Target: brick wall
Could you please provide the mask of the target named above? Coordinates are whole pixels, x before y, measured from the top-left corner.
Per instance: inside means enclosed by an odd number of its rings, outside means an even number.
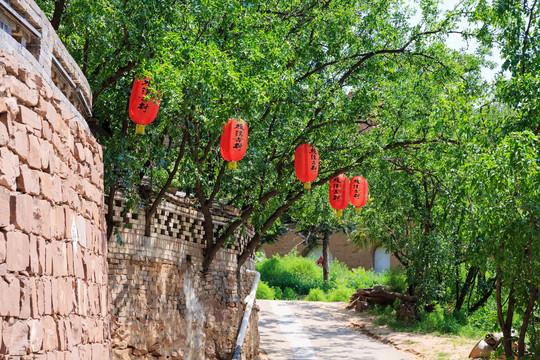
[[[102,150],[89,131],[83,116],[90,114],[91,94],[87,81],[56,35],[45,17],[33,1],[14,0],[0,3],[0,355],[12,359],[106,359],[111,357],[108,306],[107,272],[103,190],[103,169]]]
[[[331,236],[329,240],[329,251],[334,259],[344,263],[350,268],[362,267],[366,269],[373,269],[374,265],[374,256],[377,246],[372,246],[368,248],[361,248],[349,242],[347,236],[342,233],[338,233]],[[277,241],[273,244],[264,244],[260,247],[264,252],[268,259],[276,254],[283,256],[295,249],[302,254],[308,245],[302,243],[303,238],[292,232],[279,237]],[[399,262],[395,256],[391,254],[390,259],[390,266],[395,267],[399,265]]]
[[[237,257],[239,249],[243,248],[250,234],[238,234],[236,242],[219,251],[210,272],[204,276],[201,272],[203,257],[203,217],[189,199],[169,194],[159,207],[152,224],[151,237],[144,237],[144,215],[132,212],[122,213],[123,205],[121,198],[115,199],[114,222],[118,224],[118,232],[109,243],[109,283],[111,295],[112,333],[114,359],[149,359],[167,357],[174,359],[183,359],[189,352],[200,354],[195,358],[216,359],[229,358],[233,351],[244,308],[242,302],[251,287],[251,278],[245,275],[245,269],[254,269],[253,260],[244,265],[239,280],[237,272]],[[191,313],[187,303],[186,280],[194,283],[194,296],[200,303],[205,318],[199,325],[204,331],[200,353],[195,352],[190,332],[200,332],[195,324],[190,323]],[[255,359],[259,340],[257,327],[258,315],[256,309],[252,314],[243,349],[244,359]],[[229,219],[238,215],[237,209],[227,208],[214,208],[215,232],[219,230]]]

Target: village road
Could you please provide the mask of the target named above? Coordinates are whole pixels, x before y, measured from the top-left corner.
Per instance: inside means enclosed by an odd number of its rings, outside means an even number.
[[[406,354],[373,339],[352,329],[348,324],[335,318],[318,303],[305,301],[284,301],[256,300],[260,309],[259,316],[259,329],[262,349],[268,354],[268,358],[272,360],[372,360],[409,360]]]

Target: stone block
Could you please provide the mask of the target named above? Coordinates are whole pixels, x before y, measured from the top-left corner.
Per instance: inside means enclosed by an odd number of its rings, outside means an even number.
[[[20,81],[16,78],[12,76],[7,77],[9,78],[4,78],[4,85],[10,90],[12,95],[16,97],[21,102],[29,106],[37,106],[39,98],[39,92],[35,89],[30,89],[27,85]]]
[[[7,97],[9,98],[4,98],[5,103],[9,114],[11,115],[10,120],[11,121],[15,121],[15,119],[18,114],[19,110],[19,106],[16,98],[14,97]],[[11,134],[10,125],[5,125],[8,126],[8,130]]]
[[[68,276],[67,269],[66,243],[64,242],[57,241],[52,243],[52,258],[53,276],[57,277],[62,276]]]
[[[8,271],[17,272],[25,271],[29,266],[29,258],[30,254],[29,249],[30,244],[28,235],[20,232],[8,232],[6,235],[7,245],[6,258],[6,262]]]
[[[52,194],[54,202],[58,204],[61,204],[63,200],[62,187],[62,179],[57,175],[53,175],[52,178]]]
[[[20,168],[20,173],[17,179],[17,190],[24,193],[32,195],[40,195],[40,172],[35,170],[30,169],[27,165],[23,164]]]
[[[28,134],[20,129],[16,129],[18,130],[14,130],[14,134],[10,138],[8,142],[8,146],[14,153],[18,155],[21,161],[25,162],[28,156],[29,150],[29,143]]]
[[[53,317],[49,316],[44,316],[41,321],[43,326],[43,336],[42,351],[51,351],[59,349],[59,344],[57,330],[57,325]]]
[[[2,122],[0,122],[0,146],[5,146],[8,144],[9,138],[9,134],[6,125]]]
[[[46,170],[50,169],[49,168],[50,156],[54,156],[54,152],[52,144],[49,141],[45,140],[40,140],[41,162],[41,169]]]
[[[6,253],[7,247],[5,235],[3,232],[0,232],[0,263],[4,263],[6,260]]]
[[[3,338],[5,349],[7,354],[14,356],[26,355],[29,348],[29,326],[25,321],[16,319],[11,319],[7,322],[4,322],[3,331]]]
[[[0,147],[0,186],[3,186],[11,190],[15,191],[17,186],[16,180],[20,173],[19,166],[19,158],[14,154],[6,147]]]
[[[40,180],[40,185],[41,193],[45,199],[49,200],[50,202],[54,202],[55,198],[55,195],[53,191],[53,186],[52,177],[51,175],[47,173],[41,172],[40,174],[39,172]]]
[[[20,303],[20,282],[14,275],[9,274],[4,277],[0,277],[0,294],[3,294],[0,297],[0,316],[7,316],[18,317],[20,309],[19,305]]]
[[[73,348],[78,345],[81,344],[82,340],[83,333],[82,320],[80,316],[76,315],[71,315],[69,318],[70,322],[70,326],[66,335],[68,349]]]
[[[44,310],[43,314],[50,315],[53,313],[52,310],[52,289],[51,280],[52,279],[48,278],[43,280],[43,298]],[[39,298],[38,296],[38,300],[39,302]]]
[[[59,290],[58,288],[59,302],[59,314],[63,316],[68,316],[72,309],[72,297],[74,290],[72,283],[73,283],[71,279],[62,278],[58,280]]]
[[[27,159],[27,162],[30,167],[36,169],[41,170],[42,166],[42,157],[40,140],[34,135],[29,135],[29,151]]]
[[[65,216],[65,212],[64,207],[60,206],[58,206],[54,208],[55,214],[55,222],[53,230],[54,235],[55,234],[56,239],[64,239],[66,236],[66,224],[67,220]]]
[[[10,203],[11,205],[10,197],[11,199],[10,191],[6,188],[2,186],[0,186],[0,228],[2,227],[6,227],[11,224],[10,223],[10,214],[11,208]],[[2,262],[0,259],[0,263]]]
[[[28,322],[28,324],[30,329],[29,334],[29,348],[31,353],[35,353],[39,352],[42,348],[44,332],[43,325],[41,320],[32,320]]]
[[[8,73],[15,75],[17,75],[19,71],[19,63],[16,58],[15,58],[11,56],[6,56],[7,54],[6,53],[2,53],[1,55],[0,53],[0,65],[5,67]]]
[[[66,139],[70,134],[70,130],[66,122],[62,117],[61,115],[57,113],[56,118],[54,124],[54,128],[61,138]]]
[[[49,122],[44,121],[42,124],[42,138],[47,141],[50,142],[52,141],[53,133],[52,128]]]
[[[28,272],[31,276],[36,274],[41,275],[40,272],[40,267],[38,251],[38,237],[35,235],[31,234],[30,236],[29,255],[29,267],[27,268]]]
[[[27,125],[32,128],[40,131],[42,130],[42,126],[41,122],[42,122],[40,115],[25,106],[21,105],[19,105],[19,112],[17,116],[17,121],[18,121],[23,124]]]
[[[32,284],[29,277],[24,276],[19,276],[20,284],[20,292],[21,290],[20,299],[20,305],[19,318],[24,319],[30,319],[32,312]]]
[[[51,287],[52,307],[52,313],[54,314],[58,314],[59,312],[59,285],[58,283],[59,279],[54,277],[52,278],[51,279]]]
[[[28,233],[32,232],[37,233],[41,233],[41,213],[39,209],[31,196],[26,194],[19,194],[11,196],[11,221],[15,226],[16,228]]]
[[[84,145],[78,142],[76,143],[75,144],[75,150],[74,154],[77,161],[82,162],[86,161],[85,160],[85,154],[86,156]]]
[[[52,210],[53,208],[48,200],[38,200],[42,222],[42,230],[41,234],[45,239],[50,240],[53,238],[53,231],[52,224],[54,220],[53,219],[54,212]]]

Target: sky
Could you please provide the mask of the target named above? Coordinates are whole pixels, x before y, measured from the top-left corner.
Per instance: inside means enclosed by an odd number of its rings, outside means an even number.
[[[478,46],[478,42],[472,38],[467,41],[462,40],[461,34],[449,34],[447,41],[447,46],[452,49],[459,50],[463,50],[467,53],[474,53]],[[484,68],[482,70],[482,77],[488,81],[493,81],[496,75],[500,70],[503,62],[500,57],[500,53],[497,49],[493,49],[493,54],[487,58],[487,59],[496,63],[497,65],[494,69]],[[410,0],[408,2],[410,7],[418,10],[415,15],[411,20],[411,24],[417,24],[421,18],[421,12],[418,6],[418,1]],[[452,10],[460,1],[456,0],[443,0],[440,8],[444,10]],[[465,20],[460,23],[460,29],[455,30],[463,30],[469,25]]]

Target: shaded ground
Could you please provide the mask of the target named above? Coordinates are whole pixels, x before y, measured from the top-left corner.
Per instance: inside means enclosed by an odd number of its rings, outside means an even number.
[[[350,343],[362,343],[367,337],[389,345],[400,351],[403,356],[411,359],[432,360],[461,360],[468,359],[468,355],[477,341],[453,336],[438,336],[414,334],[394,331],[385,326],[375,325],[375,318],[367,313],[359,313],[345,309],[347,303],[341,302],[336,303],[314,302],[297,302],[308,304],[313,319],[330,316],[334,319],[336,324],[357,331],[357,336]],[[256,300],[261,310],[259,323],[261,335],[261,360],[273,359],[294,359],[288,344],[288,338],[282,335],[279,325],[267,317],[271,308],[270,301]],[[320,338],[336,338],[333,331],[321,331]],[[315,349],[320,345],[318,340],[311,337]],[[296,313],[298,306],[291,302],[287,302],[290,306]],[[269,346],[278,348],[280,353],[269,351]],[[395,358],[381,355],[383,357],[372,357],[378,359],[386,359]],[[303,324],[307,319],[302,319],[304,315],[300,314],[298,317]],[[351,354],[351,348],[347,348],[344,354]],[[264,335],[264,327],[271,330]],[[343,351],[343,346],[338,346],[338,352]]]
[[[259,317],[259,330],[261,341],[261,348],[265,350],[270,360],[319,360],[323,359],[340,360],[376,360],[381,359],[404,360],[412,360],[409,355],[377,340],[355,331],[345,322],[333,316],[334,309],[329,309],[322,303],[299,301],[279,301],[257,300],[257,304],[260,308]]]
[[[356,330],[380,341],[387,343],[395,348],[406,352],[411,359],[456,360],[462,360],[467,359],[470,352],[478,341],[454,336],[436,336],[394,331],[387,326],[380,326],[375,324],[375,317],[366,312],[360,313],[353,310],[345,310],[347,303],[322,303],[327,311],[330,311],[335,318],[347,323]]]

